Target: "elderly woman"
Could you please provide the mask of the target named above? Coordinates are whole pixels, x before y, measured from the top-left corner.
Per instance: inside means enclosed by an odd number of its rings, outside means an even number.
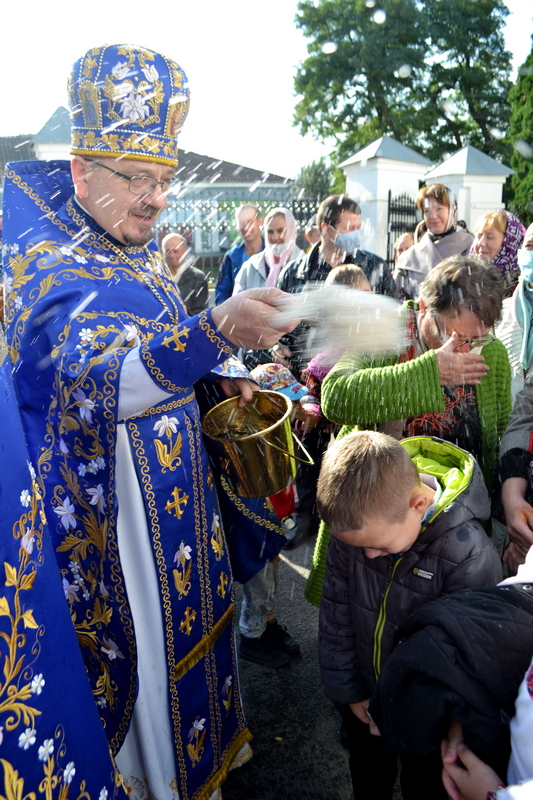
[[[518,218],[510,212],[503,210],[499,210],[487,214],[476,222],[475,237],[470,252],[470,256],[484,258],[498,268],[504,277],[507,295],[511,295],[518,282],[519,269],[517,261],[517,253],[524,239],[525,228]]]
[[[532,322],[533,312],[533,224],[526,230],[522,249],[517,251],[517,261],[519,272],[518,283],[511,297],[506,298],[503,303],[502,318],[496,329],[496,335],[504,344],[508,352],[512,373],[512,389],[513,399],[523,387],[525,379],[533,373],[533,326]]]
[[[393,275],[397,285],[398,297],[402,299],[414,299],[418,297],[419,286],[431,269],[444,259],[454,255],[465,255],[469,252],[474,236],[468,231],[457,225],[457,203],[454,193],[444,185],[439,183],[424,187],[419,191],[416,201],[418,207],[423,214],[426,231],[418,242],[401,255],[396,265]]]
[[[511,374],[505,346],[492,334],[493,326],[500,316],[504,291],[502,275],[492,264],[454,255],[433,268],[421,286],[419,306],[408,302],[407,348],[402,356],[364,362],[356,355],[345,354],[327,375],[322,385],[322,411],[329,420],[345,426],[338,435],[344,435],[354,429],[377,429],[399,438],[422,435],[437,436],[455,444],[473,454],[479,461],[489,492],[494,482],[499,441],[506,427],[511,405]],[[318,603],[325,569],[325,559],[329,532],[322,526],[317,542],[312,571],[306,587],[306,596],[311,602]]]
[[[270,210],[264,219],[264,229],[266,236],[265,249],[244,262],[235,279],[233,294],[237,294],[247,289],[268,286],[275,286],[281,269],[289,262],[303,255],[301,249],[296,245],[297,229],[296,221],[290,210],[282,207],[277,207]]]

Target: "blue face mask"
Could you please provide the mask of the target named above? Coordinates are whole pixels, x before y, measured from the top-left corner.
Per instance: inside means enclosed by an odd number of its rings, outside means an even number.
[[[533,251],[521,249],[517,253],[517,260],[520,270],[521,276],[526,283],[533,283]]]
[[[353,230],[351,231],[342,233],[338,232],[334,242],[336,246],[343,250],[348,254],[354,254],[360,245],[360,235],[359,230]]]

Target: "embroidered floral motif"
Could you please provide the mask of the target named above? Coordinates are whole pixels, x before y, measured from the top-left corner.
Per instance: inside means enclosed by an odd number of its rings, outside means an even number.
[[[205,724],[206,720],[205,718],[197,719],[193,723],[189,733],[189,742],[187,745],[187,751],[193,767],[200,761],[204,751],[204,742],[206,734]]]
[[[157,436],[162,437],[166,435],[169,441],[168,446],[160,441],[158,438],[154,439],[157,457],[162,468],[163,473],[168,469],[173,471],[183,463],[180,456],[182,445],[182,434],[178,432],[178,421],[176,417],[170,417],[163,415],[160,420],[156,421],[153,428],[157,432]],[[172,434],[177,434],[176,440],[172,442]]]
[[[173,574],[175,586],[178,593],[178,598],[181,599],[188,594],[191,588],[191,579],[192,565],[191,554],[192,550],[190,546],[184,544],[183,539],[174,557],[174,561],[177,565],[177,568],[173,570]]]
[[[224,553],[224,543],[219,515],[213,512],[213,517],[211,529],[212,534],[211,539],[211,544],[217,561],[220,561]]]

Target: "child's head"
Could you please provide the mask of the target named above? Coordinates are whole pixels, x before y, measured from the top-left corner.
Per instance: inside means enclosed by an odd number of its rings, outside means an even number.
[[[352,288],[364,291],[371,292],[372,288],[364,272],[361,267],[353,264],[349,264],[336,267],[330,271],[325,281],[325,285],[335,284],[348,286]]]
[[[340,439],[325,453],[318,483],[317,499],[320,515],[335,536],[346,543],[363,548],[368,558],[407,551],[419,536],[422,518],[431,502],[429,493],[421,483],[416,467],[400,442],[387,435],[371,431],[358,431]]]

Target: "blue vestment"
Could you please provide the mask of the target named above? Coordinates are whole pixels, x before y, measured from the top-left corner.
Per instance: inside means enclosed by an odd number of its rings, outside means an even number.
[[[7,165],[4,195],[4,261],[7,278],[5,318],[7,339],[23,424],[49,524],[51,540],[84,662],[112,753],[119,751],[130,723],[138,688],[136,638],[117,542],[116,453],[118,425],[125,426],[150,535],[165,637],[169,705],[175,752],[177,790],[182,800],[207,798],[223,780],[237,752],[249,740],[238,689],[233,624],[233,580],[211,469],[203,443],[194,387],[196,380],[246,374],[231,355],[233,346],[214,328],[209,310],[190,318],[153,242],[145,247],[121,245],[95,223],[73,200],[69,163],[28,161]],[[121,369],[135,348],[153,383],[171,397],[125,420],[118,415]]]
[[[126,798],[120,778],[113,765],[108,744],[87,679],[84,665],[71,621],[44,514],[42,499],[34,468],[30,460],[19,416],[6,344],[0,332],[0,402],[2,410],[0,437],[1,558],[4,577],[0,598],[0,654],[3,670],[0,686],[0,796],[7,798],[37,797],[41,791],[48,797],[80,797],[83,790],[87,800],[110,800],[114,797]]]

